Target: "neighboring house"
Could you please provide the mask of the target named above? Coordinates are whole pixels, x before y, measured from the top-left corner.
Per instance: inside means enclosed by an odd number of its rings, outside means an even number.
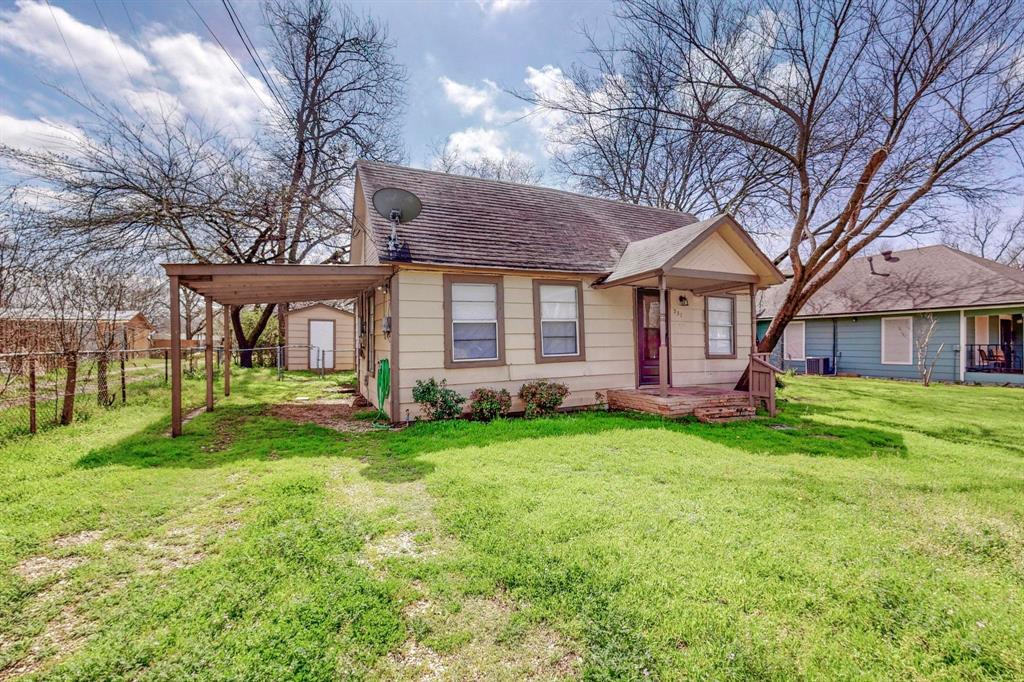
[[[100,345],[133,350],[145,350],[152,347],[153,326],[141,311],[94,311],[70,312],[59,316],[43,312],[8,309],[0,313],[0,352],[21,352],[25,351],[48,352],[62,350],[58,341],[62,328],[68,337],[79,335],[84,339],[81,351],[95,350]],[[81,328],[81,332],[72,332],[69,327]],[[107,339],[103,344],[98,344],[99,339]]]
[[[808,358],[826,358],[832,372],[866,376],[910,379],[919,378],[918,355],[932,318],[936,325],[927,345],[927,361],[935,361],[934,380],[1024,384],[1022,365],[1024,334],[1024,271],[939,245],[852,259],[832,280],[815,293],[787,328],[772,357],[785,368],[805,371]],[[763,335],[786,293],[789,284],[781,284],[763,293],[758,312],[759,337]]]
[[[571,389],[565,405],[580,407],[609,399],[609,390],[667,396],[670,388],[681,396],[730,393],[747,370],[754,340],[753,297],[757,290],[783,282],[783,276],[734,219],[727,215],[701,221],[686,213],[582,196],[558,190],[486,180],[370,162],[357,163],[354,226],[350,272],[376,265],[389,273],[375,286],[360,290],[356,304],[359,389],[376,405],[375,377],[382,360],[388,360],[394,389],[384,408],[395,422],[421,415],[411,393],[417,381],[435,377],[466,395],[479,386],[508,389],[514,396],[524,382],[545,378],[565,383]],[[422,201],[422,214],[397,228],[399,248],[388,249],[392,224],[373,209],[373,194],[384,188],[408,189]],[[196,281],[194,288],[214,291],[219,284]]]
[[[323,369],[330,371],[351,371],[354,367],[355,352],[354,341],[354,314],[341,308],[321,303],[291,309],[287,312],[286,335],[288,348],[286,356],[286,368],[290,370]]]

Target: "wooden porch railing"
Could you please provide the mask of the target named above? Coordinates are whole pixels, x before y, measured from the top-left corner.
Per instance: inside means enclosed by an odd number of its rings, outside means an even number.
[[[763,401],[770,415],[775,416],[777,412],[775,398],[775,374],[783,371],[768,362],[769,353],[752,353],[748,369],[748,393],[754,406]]]

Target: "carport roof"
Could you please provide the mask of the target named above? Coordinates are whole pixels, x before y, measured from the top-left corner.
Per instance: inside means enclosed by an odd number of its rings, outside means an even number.
[[[366,289],[381,284],[395,269],[390,266],[355,265],[229,264],[164,264],[167,276],[177,277],[180,285],[225,305],[234,305],[307,302],[314,301],[353,298]]]

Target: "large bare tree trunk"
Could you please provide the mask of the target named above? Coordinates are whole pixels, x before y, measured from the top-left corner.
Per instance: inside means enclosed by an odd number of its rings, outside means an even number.
[[[77,352],[65,353],[66,363],[66,376],[62,409],[60,420],[60,425],[68,425],[72,423],[74,416],[74,409],[77,386],[78,356]]]
[[[255,347],[273,314],[276,306],[271,304],[264,309],[251,334],[247,337],[244,331],[241,315],[243,306],[232,306],[231,311],[232,326],[234,330],[239,352],[239,366],[251,369],[253,365],[252,353],[251,349]]]

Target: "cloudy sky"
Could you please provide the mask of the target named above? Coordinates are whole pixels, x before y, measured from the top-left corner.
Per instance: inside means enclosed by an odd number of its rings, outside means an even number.
[[[242,137],[251,135],[271,99],[220,1],[192,0],[195,12],[186,1],[96,0],[0,0],[0,139],[9,144],[43,146],[65,144],[51,125],[72,123],[86,114],[56,88],[80,96],[86,89],[141,111],[175,107],[210,120]],[[409,163],[427,165],[432,147],[447,139],[468,156],[517,152],[545,167],[544,117],[524,116],[524,105],[505,92],[511,89],[545,88],[558,78],[560,71],[581,57],[586,43],[579,30],[584,24],[599,31],[608,25],[612,5],[602,0],[483,0],[443,1],[381,0],[351,4],[386,21],[397,46],[397,59],[409,69],[404,141]],[[234,0],[234,5],[257,45],[268,45],[258,2]],[[215,41],[220,39],[230,58]]]

